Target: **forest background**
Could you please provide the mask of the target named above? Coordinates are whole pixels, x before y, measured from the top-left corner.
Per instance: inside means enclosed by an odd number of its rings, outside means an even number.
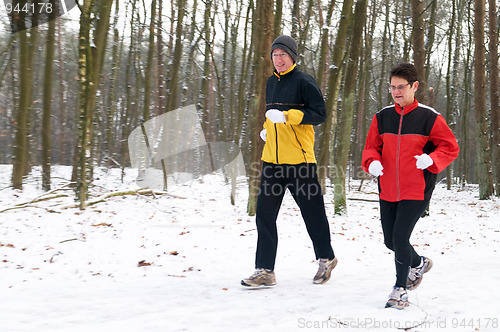
[[[75,8],[63,15],[42,11],[48,4],[57,9],[61,4],[56,0],[34,1],[11,1],[12,5],[29,4],[34,14],[19,10],[10,22],[6,11],[1,11],[0,53],[0,164],[12,164],[12,187],[22,190],[24,180],[34,165],[42,165],[44,190],[50,190],[51,165],[73,165],[72,180],[81,209],[85,208],[96,167],[125,169],[131,163],[126,139],[132,131],[155,117],[187,105],[196,105],[207,142],[229,142],[239,146],[243,154],[249,184],[257,183],[260,158],[263,142],[259,137],[265,114],[265,83],[273,70],[269,52],[272,40],[280,34],[289,34],[299,42],[299,69],[314,77],[324,94],[328,113],[328,121],[316,128],[316,144],[320,179],[325,191],[333,189],[336,213],[345,212],[345,186],[347,181],[367,176],[359,167],[368,125],[374,113],[392,102],[388,87],[388,72],[393,65],[403,61],[415,63],[420,73],[418,101],[433,107],[443,115],[457,137],[461,150],[459,158],[442,174],[449,186],[479,183],[479,199],[500,195],[500,116],[498,60],[499,2],[495,0],[343,0],[204,0],[149,1],[79,0]],[[248,213],[253,215],[258,186],[249,185]]]

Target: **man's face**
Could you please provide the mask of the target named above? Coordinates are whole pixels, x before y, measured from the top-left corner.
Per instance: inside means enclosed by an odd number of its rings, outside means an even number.
[[[275,49],[272,54],[272,58],[274,66],[277,72],[280,73],[286,72],[294,63],[293,60],[290,55],[286,52],[280,49]]]
[[[403,107],[409,105],[410,105],[414,102],[415,92],[417,91],[419,83],[420,82],[416,81],[411,84],[405,79],[400,77],[392,76],[390,84],[390,89],[393,100],[401,106]]]

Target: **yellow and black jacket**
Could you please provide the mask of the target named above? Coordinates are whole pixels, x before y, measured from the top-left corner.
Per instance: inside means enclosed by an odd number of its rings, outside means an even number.
[[[264,162],[276,164],[287,164],[316,163],[314,151],[314,133],[313,126],[326,121],[326,109],[324,100],[321,92],[313,78],[309,75],[301,72],[293,65],[287,72],[279,74],[275,72],[267,81],[266,92],[266,110],[275,109],[283,111],[286,121],[285,123],[272,123],[267,117],[264,126],[267,133],[266,141],[263,151],[262,158]]]

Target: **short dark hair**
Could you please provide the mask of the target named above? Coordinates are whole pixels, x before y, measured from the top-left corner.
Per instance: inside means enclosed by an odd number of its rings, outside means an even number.
[[[418,73],[416,68],[413,64],[409,63],[400,63],[392,68],[390,74],[390,80],[394,77],[398,77],[406,79],[410,84],[412,84],[416,81],[418,81]]]

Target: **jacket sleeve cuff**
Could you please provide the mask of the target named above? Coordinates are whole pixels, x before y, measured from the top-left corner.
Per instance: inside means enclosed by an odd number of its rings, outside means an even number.
[[[297,109],[291,109],[282,113],[285,115],[286,123],[287,123],[291,125],[296,125],[301,124],[302,120],[303,120],[304,114],[303,112]]]

